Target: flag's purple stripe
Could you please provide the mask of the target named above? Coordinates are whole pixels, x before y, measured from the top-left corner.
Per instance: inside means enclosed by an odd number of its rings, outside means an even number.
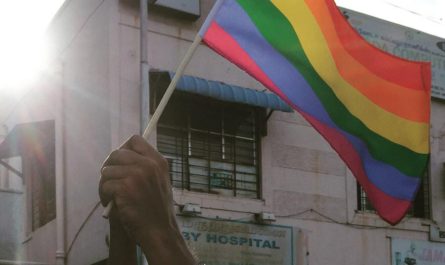
[[[364,142],[358,138],[340,129],[331,119],[318,98],[304,78],[292,64],[269,44],[255,26],[249,17],[239,5],[233,0],[226,0],[217,14],[215,20],[224,30],[230,34],[258,65],[295,105],[299,106],[302,110],[308,113],[327,125],[341,131],[353,145],[362,158],[362,162],[369,179],[375,185],[387,194],[399,199],[412,200],[420,182],[418,178],[410,177],[403,174],[392,166],[380,161],[375,160],[369,152]]]
[[[208,29],[210,25],[213,20],[212,19],[208,19],[214,17],[217,12],[219,11],[220,7],[224,2],[224,0],[217,0],[217,1],[212,8],[207,17],[207,18],[201,27],[200,31],[198,33],[202,38]]]

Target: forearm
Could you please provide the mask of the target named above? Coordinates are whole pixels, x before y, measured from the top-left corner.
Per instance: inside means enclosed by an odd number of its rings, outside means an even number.
[[[148,236],[146,241],[141,245],[143,251],[150,265],[196,265],[197,263],[194,258],[192,254],[188,248],[178,228],[174,227],[168,231],[162,231],[158,234]]]
[[[119,221],[113,220],[115,221],[110,221],[110,243],[109,258],[108,265],[137,265],[136,250],[136,245],[128,236]]]

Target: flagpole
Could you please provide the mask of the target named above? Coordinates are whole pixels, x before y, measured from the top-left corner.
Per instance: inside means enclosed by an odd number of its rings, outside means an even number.
[[[202,37],[207,30],[213,18],[220,7],[225,0],[218,0],[214,5],[197,35],[196,35],[194,40],[192,44],[184,57],[179,65],[173,78],[170,84],[160,102],[155,112],[149,122],[143,134],[143,138],[148,139],[155,127],[173,92],[179,79],[182,75],[186,67],[194,53],[197,48],[202,41]]]
[[[201,42],[202,38],[198,33],[193,42],[188,50],[186,54],[180,63],[172,79],[155,112],[151,118],[148,124],[143,133],[143,138],[147,140],[153,132],[161,115],[165,108],[176,86],[186,67],[190,61],[194,53]],[[110,201],[104,209],[102,216],[107,219],[113,206],[114,202]]]
[[[207,30],[216,13],[224,1],[225,0],[218,0],[214,5],[211,10],[200,30],[196,36],[189,49],[182,60],[177,69],[166,91],[153,115],[150,120],[142,136],[147,140],[153,131],[169,100],[179,80],[197,48],[202,41],[202,37]]]
[[[212,20],[222,4],[223,4],[224,0],[218,0],[214,5],[197,35],[191,45],[186,54],[180,63],[172,80],[160,102],[155,112],[151,118],[142,136],[144,139],[148,140],[165,108],[179,80],[197,48],[202,41],[202,37],[209,27]],[[105,218],[108,218],[114,203],[113,201],[110,201],[104,209],[102,216]]]
[[[142,136],[147,140],[153,131],[169,100],[175,88],[187,65],[191,59],[194,53],[201,42],[202,38],[199,34],[197,34],[192,44],[181,62],[176,71],[170,83],[155,112],[151,118]]]

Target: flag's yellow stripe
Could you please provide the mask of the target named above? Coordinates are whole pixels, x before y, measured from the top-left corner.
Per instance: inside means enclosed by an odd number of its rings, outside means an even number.
[[[285,0],[270,0],[279,9],[292,25],[310,62],[319,74],[322,79],[331,87],[338,98],[352,114],[358,118],[370,129],[387,139],[393,142],[401,145],[415,152],[427,154],[429,150],[428,140],[429,124],[411,121],[402,118],[379,107],[363,95],[352,86],[339,74],[325,39],[317,23],[310,10],[303,0],[297,0],[293,1]]]

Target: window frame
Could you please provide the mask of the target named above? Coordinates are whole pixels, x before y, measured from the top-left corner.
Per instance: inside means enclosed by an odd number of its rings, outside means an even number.
[[[33,140],[27,139],[21,140],[27,144],[22,144],[25,148],[20,152],[23,177],[25,188],[26,229],[26,233],[31,234],[52,221],[56,219],[56,179],[55,138],[55,125],[54,120],[48,120],[46,121],[38,121],[25,124],[24,135],[38,134]]]
[[[431,219],[432,217],[432,212],[431,189],[431,175],[429,169],[427,169],[423,177],[418,191],[410,209],[407,212],[406,216],[410,218]],[[365,213],[376,213],[376,210],[372,206],[366,195],[366,193],[358,182],[356,182],[357,192],[357,211]],[[423,206],[420,210],[419,208],[421,204]]]
[[[180,102],[195,102],[202,102],[203,105],[218,105],[224,114],[224,109],[237,108],[243,109],[247,112],[251,112],[254,121],[253,128],[253,138],[249,139],[254,144],[252,157],[254,162],[255,173],[245,173],[254,175],[255,180],[249,183],[255,185],[255,196],[247,196],[247,198],[256,199],[262,198],[261,154],[261,138],[264,134],[265,129],[266,115],[265,109],[261,108],[237,103],[227,102],[185,92],[179,91],[175,91],[166,108],[176,101],[183,100]],[[182,183],[181,187],[175,186],[181,189],[196,191],[189,186],[191,182],[190,175],[190,158],[193,158],[190,135],[192,132],[199,133],[206,133],[190,126],[191,122],[188,119],[186,131],[187,137],[186,142],[181,140],[182,146],[178,149],[183,149],[185,143],[187,148],[185,156],[187,156],[183,163],[187,170],[182,169]],[[158,76],[157,78],[151,78],[150,91],[150,110],[153,114],[168,83]],[[235,133],[235,135],[225,132],[224,122],[227,117],[221,116],[221,131],[217,133],[213,132],[214,135],[221,138],[221,146],[224,146],[224,140],[233,139],[233,144],[234,150],[237,150],[236,139],[243,137]],[[237,185],[240,181],[237,175],[243,172],[236,171],[236,167],[242,164],[237,163],[236,156],[232,162],[234,172],[232,181],[233,189],[227,189],[232,192],[231,197],[242,198],[246,198],[238,192]],[[216,187],[212,183],[212,171],[219,170],[210,166],[210,162],[215,162],[226,163],[224,155],[224,148],[221,153],[222,157],[219,161],[212,160],[210,155],[207,156],[209,162],[207,178],[208,182],[207,191],[200,191],[210,194],[212,189]],[[158,132],[157,143],[159,149],[159,130],[167,127],[162,121],[162,115],[157,126]],[[171,172],[176,172],[172,162],[175,157],[164,154],[169,162]],[[189,110],[187,114],[189,119],[193,113]],[[173,174],[170,174],[172,183],[174,183]],[[245,193],[253,192],[253,189]]]

